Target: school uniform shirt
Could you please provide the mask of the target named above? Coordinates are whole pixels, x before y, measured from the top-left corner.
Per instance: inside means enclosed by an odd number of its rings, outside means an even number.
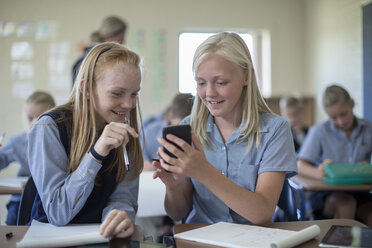
[[[162,136],[162,129],[168,125],[168,121],[166,120],[160,120],[162,121],[157,121],[149,124],[145,129],[144,131],[145,135],[145,145],[143,150],[143,154],[144,160],[150,161],[153,159],[158,159],[157,151],[160,146],[162,146],[158,143],[157,139]]]
[[[326,159],[331,159],[335,163],[351,163],[349,164],[364,162],[371,162],[372,146],[372,122],[363,119],[355,118],[356,124],[349,139],[346,135],[345,132],[337,127],[329,120],[311,127],[301,148],[298,158],[305,160],[317,166]]]
[[[78,167],[74,172],[68,174],[67,169],[69,162],[65,149],[61,142],[57,125],[50,116],[42,116],[29,132],[29,160],[30,170],[42,202],[45,213],[47,214],[49,223],[59,226],[68,224],[80,211],[83,207],[93,189],[96,176],[102,165],[95,160],[87,153]],[[129,180],[131,173],[128,173],[126,179],[118,184],[110,197],[107,205],[104,209],[102,215],[102,223],[111,209],[116,209],[126,211],[133,224],[137,208],[138,190],[139,178]]]
[[[20,168],[16,176],[25,177],[30,176],[30,172],[27,159],[27,133],[25,132],[9,138],[5,145],[0,148],[0,170],[6,168],[10,163],[15,162],[19,163]],[[19,202],[21,197],[18,193],[17,195],[12,195],[10,200],[13,201]]]
[[[285,172],[287,177],[293,176],[297,173],[296,158],[291,131],[288,122],[274,114],[266,113],[260,114],[261,142],[257,150],[255,141],[251,149],[247,152],[248,140],[239,143],[238,139],[245,134],[238,131],[242,128],[243,124],[236,129],[225,142],[224,142],[211,114],[206,124],[206,131],[211,141],[212,146],[211,149],[203,148],[207,159],[213,165],[223,174],[239,186],[253,192],[255,191],[258,175],[265,172]],[[249,221],[232,210],[207,188],[195,179],[191,178],[194,190],[193,195],[192,209],[186,219],[186,223],[214,223],[222,221],[237,223],[250,223]],[[182,122],[189,123],[190,119],[189,117]]]

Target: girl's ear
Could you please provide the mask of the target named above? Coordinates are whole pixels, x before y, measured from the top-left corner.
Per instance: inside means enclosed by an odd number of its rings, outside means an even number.
[[[350,99],[350,105],[352,109],[354,108],[355,104],[354,100],[352,99]]]
[[[84,95],[84,85],[86,82],[82,79],[79,84],[79,90],[82,95]],[[89,91],[87,86],[85,90],[86,92],[86,96],[89,97]]]
[[[252,68],[251,71],[251,73],[248,72],[250,72],[249,69],[245,70],[244,73],[244,81],[243,85],[246,86],[248,86],[249,82],[253,80],[252,79],[254,74],[254,68]]]

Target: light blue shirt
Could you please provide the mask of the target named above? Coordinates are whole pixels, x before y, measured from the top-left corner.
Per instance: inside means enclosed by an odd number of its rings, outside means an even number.
[[[11,137],[4,146],[0,148],[0,170],[6,168],[10,163],[15,162],[19,163],[20,168],[16,176],[25,177],[30,176],[30,172],[27,159],[27,133],[25,132],[12,137]],[[12,194],[11,201],[20,201],[21,194],[13,195]]]
[[[158,121],[150,123],[145,129],[144,131],[145,135],[145,144],[143,152],[144,160],[146,160],[150,161],[153,159],[158,159],[157,151],[160,146],[157,140],[157,138],[162,137],[162,129],[168,125],[168,121],[166,120],[161,120],[163,121]]]
[[[258,175],[265,172],[286,172],[286,176],[289,177],[297,173],[296,158],[290,126],[284,119],[274,114],[260,114],[261,140],[260,146],[256,149],[255,142],[250,150],[247,153],[248,139],[238,144],[237,139],[245,134],[239,134],[238,132],[242,126],[238,127],[230,136],[226,142],[224,142],[212,116],[209,116],[206,126],[206,131],[212,143],[212,149],[204,149],[207,160],[212,164],[228,178],[241,187],[253,192],[255,191]],[[193,208],[185,223],[215,223],[221,221],[239,223],[249,223],[249,221],[232,210],[207,188],[195,179],[191,179],[194,188],[193,195]],[[188,123],[190,119],[188,117],[184,122]]]
[[[28,136],[29,142],[29,167],[37,189],[43,204],[44,209],[50,223],[58,226],[67,224],[77,215],[84,205],[93,189],[95,178],[102,165],[96,161],[87,153],[75,171],[69,174],[67,172],[69,161],[64,148],[60,140],[58,128],[52,118],[48,116],[41,117],[30,131]],[[139,181],[138,177],[130,182],[131,173],[129,173],[124,181],[118,184],[110,197],[109,202],[103,211],[102,216],[102,223],[111,209],[118,209],[127,212],[133,224],[138,205],[137,206],[138,194],[138,187]]]
[[[356,118],[356,126],[353,130],[349,139],[344,132],[338,128],[329,120],[311,127],[307,135],[297,158],[305,160],[315,165],[318,165],[326,159],[331,159],[335,163],[350,163],[350,164],[362,162],[370,162],[372,151],[372,122],[362,119]]]

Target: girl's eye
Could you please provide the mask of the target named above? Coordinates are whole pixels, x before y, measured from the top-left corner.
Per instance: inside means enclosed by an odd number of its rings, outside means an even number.
[[[112,95],[117,97],[121,96],[121,93],[117,92],[112,92]]]
[[[222,86],[227,84],[227,82],[217,82],[217,84]]]
[[[132,94],[132,97],[136,97],[140,94],[137,92],[136,92]]]

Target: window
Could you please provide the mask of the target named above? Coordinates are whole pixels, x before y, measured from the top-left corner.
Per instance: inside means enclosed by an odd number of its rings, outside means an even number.
[[[196,87],[192,67],[193,58],[196,48],[206,39],[210,36],[216,34],[211,32],[207,33],[201,33],[183,32],[179,37],[179,91],[182,93],[189,93],[196,94]],[[257,33],[249,33],[237,32],[243,39],[246,43],[251,53],[256,73],[260,86],[262,92],[265,97],[270,96],[271,92],[270,62],[270,58],[269,46],[267,47],[268,42],[263,42],[269,39],[262,39],[265,37],[263,32]],[[266,53],[263,50],[265,47]]]

